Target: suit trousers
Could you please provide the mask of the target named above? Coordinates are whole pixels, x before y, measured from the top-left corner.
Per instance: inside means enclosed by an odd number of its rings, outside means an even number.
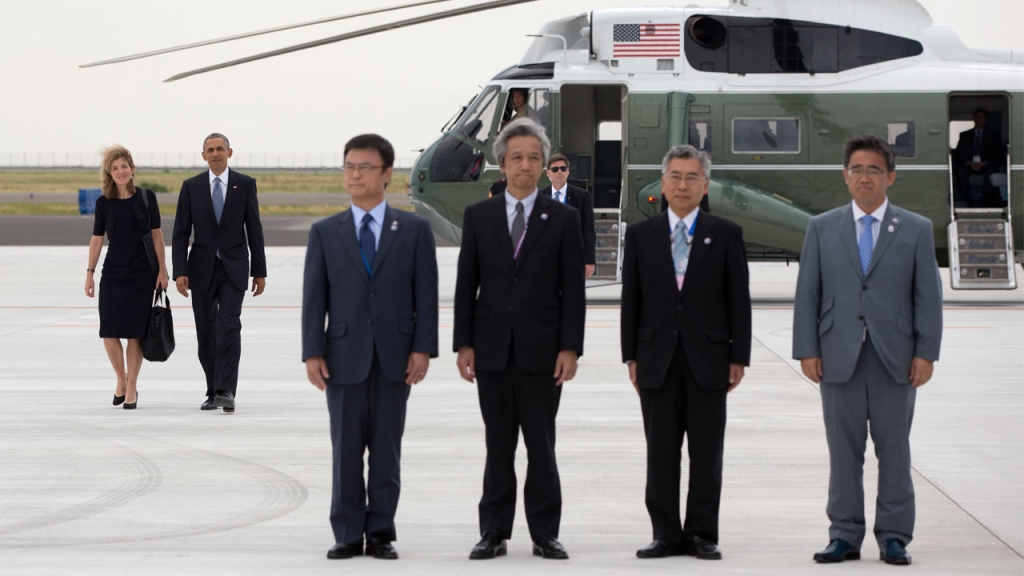
[[[515,455],[521,428],[528,455],[528,464],[524,489],[524,507],[531,538],[537,543],[558,537],[562,503],[560,482],[555,455],[555,422],[563,386],[556,386],[552,374],[525,372],[511,362],[504,370],[496,372],[479,371],[477,375],[479,403],[484,421],[487,453],[482,496],[479,505],[480,535],[490,535],[505,539],[511,538],[517,494]]]
[[[696,534],[717,544],[722,475],[724,439],[726,420],[726,389],[704,389],[697,384],[692,374],[680,338],[663,384],[657,388],[639,388],[647,445],[647,477],[645,501],[651,519],[654,539],[675,545]],[[681,451],[686,435],[689,460],[689,480],[685,523],[680,523]]]
[[[333,483],[330,520],[336,543],[362,544],[364,534],[389,542],[396,540],[395,518],[400,492],[400,470],[401,442],[404,431],[406,408],[411,386],[403,382],[391,382],[382,377],[379,361],[375,356],[367,381],[350,385],[329,385],[326,391],[333,451],[332,463]],[[369,449],[367,478],[364,484],[363,468],[364,454]]]
[[[841,539],[860,549],[866,530],[864,507],[863,468],[867,437],[869,430],[878,460],[878,481],[874,533],[879,544],[890,538],[900,539],[905,545],[911,542],[915,521],[915,496],[912,482],[909,438],[917,390],[908,383],[897,383],[881,362],[869,335],[862,346],[854,372],[849,381],[838,383],[821,383],[820,388],[830,463],[829,491],[826,511],[831,523],[829,531],[830,539]]]
[[[198,345],[198,357],[206,376],[207,396],[212,397],[216,392],[236,394],[241,345],[240,340],[241,321],[240,317],[245,291],[237,289],[231,282],[220,259],[216,258],[209,288],[203,292],[192,290],[192,304],[196,326]]]

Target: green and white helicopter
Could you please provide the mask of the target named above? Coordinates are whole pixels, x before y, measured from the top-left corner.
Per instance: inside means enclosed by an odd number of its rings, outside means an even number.
[[[954,289],[1016,289],[1015,263],[1024,260],[1024,228],[1013,226],[1024,214],[1024,93],[1024,51],[971,49],[948,27],[934,25],[927,11],[916,0],[731,0],[727,6],[683,6],[597,10],[546,22],[519,63],[499,72],[418,157],[410,174],[410,193],[417,212],[428,219],[436,234],[458,244],[465,207],[486,197],[491,184],[502,178],[490,146],[511,112],[510,91],[523,89],[528,95],[528,114],[547,129],[554,150],[569,156],[573,183],[593,193],[598,237],[596,284],[617,281],[626,226],[661,211],[660,161],[670,146],[689,143],[710,153],[714,162],[708,209],[743,226],[751,259],[798,259],[809,217],[851,200],[840,175],[843,143],[853,135],[872,133],[887,139],[897,153],[897,182],[892,190],[893,201],[934,221],[936,258],[949,268]],[[976,110],[986,111],[986,129],[997,136],[1000,152],[985,173],[960,176],[964,160],[954,152],[960,131],[971,129]],[[503,0],[410,19],[188,72],[173,79],[390,29],[528,1]],[[983,192],[987,202],[980,206],[969,201]]]

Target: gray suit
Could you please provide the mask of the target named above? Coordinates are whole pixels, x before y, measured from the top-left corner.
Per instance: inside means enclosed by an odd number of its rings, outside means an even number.
[[[908,383],[913,357],[936,361],[939,355],[942,327],[941,283],[934,250],[932,222],[918,215],[889,204],[881,224],[866,276],[862,273],[852,204],[848,204],[811,218],[802,252],[794,307],[793,358],[822,358],[821,392],[831,469],[827,512],[831,522],[830,539],[843,539],[859,549],[864,537],[863,466],[868,420],[879,463],[879,487],[874,533],[879,542],[895,537],[908,545],[912,537],[915,515],[913,487],[910,472],[909,436],[916,392]]]
[[[302,321],[302,359],[324,355],[329,371],[327,398],[331,421],[334,476],[331,521],[337,543],[362,545],[363,534],[389,541],[395,540],[394,518],[400,489],[399,462],[409,385],[405,384],[407,360],[413,351],[438,356],[438,276],[433,235],[425,219],[388,206],[370,276],[360,253],[351,209],[317,222],[310,231],[304,270]],[[363,453],[369,448],[369,475],[365,488],[363,480]]]

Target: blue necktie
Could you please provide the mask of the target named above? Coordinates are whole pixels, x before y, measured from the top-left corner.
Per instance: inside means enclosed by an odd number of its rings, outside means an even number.
[[[368,212],[363,216],[359,239],[360,249],[368,274],[372,277],[372,269],[376,253],[376,242],[375,236],[369,224],[374,220]]]
[[[863,275],[866,276],[871,260],[874,246],[873,239],[873,230],[872,226],[875,220],[874,216],[866,215],[860,218],[863,228],[858,245],[858,249],[862,268]]]
[[[561,191],[557,191],[555,192],[555,196],[556,200],[560,203],[563,203]]]
[[[212,194],[213,207],[216,219],[219,225],[221,218],[225,201],[223,187],[220,178],[215,178]]]
[[[672,251],[674,264],[674,268],[677,281],[677,288],[682,290],[682,284],[686,271],[690,249],[690,245],[687,241],[686,227],[683,220],[679,220],[675,228],[673,235],[673,244]]]

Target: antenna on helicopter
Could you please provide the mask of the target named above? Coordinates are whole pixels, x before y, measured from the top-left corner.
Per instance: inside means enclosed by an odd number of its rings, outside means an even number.
[[[188,77],[263,59],[391,30],[467,14],[535,1],[537,0],[494,0],[492,1],[425,15],[371,27],[323,39],[287,47],[181,73],[164,80],[164,82],[171,82]],[[430,0],[426,1],[313,21],[195,43],[82,65],[80,67],[90,67],[121,62],[218,43],[307,26],[412,7],[433,4],[450,0]]]

